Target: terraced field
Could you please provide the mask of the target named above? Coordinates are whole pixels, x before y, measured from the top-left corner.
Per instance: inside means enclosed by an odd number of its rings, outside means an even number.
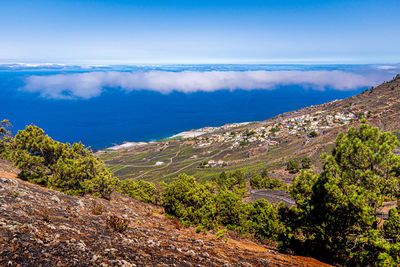
[[[289,173],[285,170],[288,159],[301,159],[306,156],[311,157],[313,161],[314,169],[318,170],[321,166],[320,155],[325,152],[329,153],[334,145],[334,141],[338,133],[345,131],[352,126],[358,126],[361,118],[365,118],[369,124],[379,127],[381,131],[398,131],[400,127],[400,77],[392,81],[384,83],[378,87],[349,98],[306,108],[286,113],[264,121],[250,123],[233,129],[222,130],[215,133],[208,133],[199,137],[180,139],[167,139],[149,143],[147,145],[113,151],[101,151],[97,152],[111,170],[121,179],[143,179],[153,181],[170,181],[180,173],[186,173],[194,176],[199,180],[206,180],[218,175],[223,171],[242,170],[249,175],[259,172],[266,168],[274,178],[278,178],[290,184],[294,175]],[[258,142],[249,142],[235,146],[234,141],[214,142],[206,146],[200,146],[201,140],[218,136],[228,136],[233,133],[251,132],[260,127],[277,125],[289,119],[318,113],[329,114],[365,114],[345,125],[339,124],[334,127],[319,129],[318,136],[312,138],[308,132],[304,131],[294,135],[286,134],[279,135],[273,138],[274,143]],[[225,162],[222,164],[206,167],[200,165],[211,160]]]

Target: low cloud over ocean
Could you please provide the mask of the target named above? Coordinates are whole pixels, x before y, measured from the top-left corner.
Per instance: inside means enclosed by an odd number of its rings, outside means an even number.
[[[361,73],[349,72],[341,70],[315,70],[305,71],[291,70],[267,71],[263,70],[247,71],[198,71],[186,70],[177,72],[156,70],[140,71],[129,72],[117,71],[99,71],[80,73],[69,73],[46,75],[32,75],[26,78],[23,90],[28,92],[39,93],[42,97],[60,99],[74,99],[79,98],[86,99],[99,96],[107,88],[118,88],[123,91],[148,90],[164,93],[169,93],[173,91],[188,93],[200,91],[211,92],[218,90],[234,90],[238,89],[247,90],[265,89],[270,90],[282,85],[300,85],[304,87],[320,90],[327,88],[339,90],[347,90],[376,85],[384,80],[389,75],[368,75]]]

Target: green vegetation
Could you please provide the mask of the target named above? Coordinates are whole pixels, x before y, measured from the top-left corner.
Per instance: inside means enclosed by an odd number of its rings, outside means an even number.
[[[259,200],[253,203],[242,203],[244,192],[239,183],[229,187],[229,175],[223,173],[215,183],[198,184],[193,177],[182,175],[166,188],[162,202],[166,212],[182,220],[186,224],[201,225],[209,229],[218,229],[218,224],[240,233],[249,233],[260,239],[267,239],[278,242],[280,250],[291,251],[300,255],[311,256],[332,264],[347,265],[376,265],[395,266],[400,263],[400,248],[399,237],[400,223],[398,211],[392,208],[388,220],[382,225],[376,214],[384,201],[398,199],[400,194],[399,185],[400,179],[399,175],[400,157],[392,153],[400,143],[392,133],[380,133],[377,129],[362,123],[359,130],[352,128],[345,134],[339,134],[331,156],[323,155],[324,164],[322,173],[314,174],[311,170],[302,172],[295,180],[289,191],[297,204],[290,208],[283,205],[273,206],[265,200]],[[258,185],[259,179],[253,178],[253,185]],[[310,160],[304,160],[306,166]]]
[[[146,203],[157,204],[161,203],[160,202],[161,196],[160,189],[154,184],[153,183],[141,180],[135,180],[129,179],[121,181],[120,190],[121,193],[133,198],[137,199]]]
[[[225,238],[224,237],[227,231],[227,229],[222,229],[220,230],[216,233],[216,237],[219,239]]]
[[[315,131],[311,131],[313,132],[310,132],[309,136],[313,138],[317,137],[319,134]]]
[[[163,194],[162,203],[166,213],[175,216],[185,223],[201,224],[209,228],[213,228],[216,223],[216,209],[215,207],[213,190],[206,185],[197,183],[193,177],[182,174],[166,187],[165,193]]]
[[[302,169],[310,169],[312,166],[312,159],[309,157],[304,157],[301,161]]]
[[[307,157],[301,160],[291,159],[287,164],[287,169],[293,172],[303,169],[288,190],[296,204],[290,208],[282,204],[272,205],[263,199],[248,203],[242,202],[248,193],[247,182],[254,188],[282,188],[282,182],[270,178],[266,170],[258,174],[251,175],[241,170],[232,172],[224,172],[210,181],[201,184],[192,176],[181,174],[162,190],[154,184],[139,180],[128,180],[120,182],[89,149],[80,144],[65,144],[55,141],[46,135],[43,130],[35,126],[28,126],[13,138],[10,125],[6,120],[0,123],[0,155],[9,159],[21,170],[20,177],[26,180],[63,191],[70,194],[82,195],[87,193],[106,198],[115,190],[144,202],[163,205],[166,215],[176,217],[172,222],[177,227],[195,225],[198,233],[205,229],[217,230],[217,237],[226,240],[227,230],[254,236],[259,239],[276,242],[281,250],[294,253],[298,255],[310,256],[332,264],[358,266],[397,266],[400,262],[400,217],[398,208],[391,209],[388,218],[384,221],[378,216],[384,202],[400,200],[400,157],[394,153],[400,144],[398,138],[392,133],[382,133],[376,128],[366,125],[364,119],[359,129],[350,128],[346,134],[342,133],[338,135],[331,155],[322,155],[323,163],[322,172],[317,174],[310,170],[313,161]],[[109,216],[106,221],[107,226],[114,231],[122,232],[128,227],[129,221],[115,216]],[[93,206],[92,214],[102,214],[102,208]]]
[[[245,222],[247,231],[253,234],[260,239],[278,240],[278,234],[283,231],[283,225],[280,220],[279,215],[276,208],[270,204],[266,199],[260,199],[254,202],[250,202],[247,207],[247,217]]]
[[[279,237],[282,249],[289,249],[295,253],[312,256],[333,264],[364,265],[394,265],[399,262],[399,243],[392,244],[385,240],[375,214],[378,208],[382,206],[383,201],[399,197],[399,177],[394,170],[400,165],[400,158],[394,155],[393,151],[399,144],[397,139],[392,133],[380,133],[378,129],[362,124],[359,130],[352,128],[345,134],[339,134],[336,141],[336,146],[331,156],[323,155],[324,165],[322,174],[313,175],[312,171],[304,172],[296,179],[290,190],[291,195],[296,201],[296,207],[291,209],[285,208],[278,210],[286,228]]]
[[[25,180],[48,187],[73,195],[80,195],[89,194],[108,199],[113,191],[118,190],[124,194],[147,203],[159,204],[161,195],[159,187],[152,183],[139,180],[125,180],[121,182],[113,176],[109,169],[105,167],[104,163],[93,154],[90,148],[86,148],[80,143],[73,144],[57,142],[45,134],[43,130],[35,126],[28,126],[17,134],[14,138],[12,136],[11,125],[6,119],[0,123],[0,157],[11,160],[21,170],[19,177]]]
[[[7,120],[3,120],[1,121],[0,122],[0,158],[4,158],[8,156],[9,152],[10,144],[12,141],[12,128],[10,122]]]
[[[200,225],[208,229],[216,229],[221,225],[240,233],[252,233],[261,239],[268,238],[276,238],[278,230],[281,226],[278,217],[277,211],[265,200],[259,200],[253,203],[244,203],[242,200],[245,195],[245,190],[238,185],[229,190],[223,184],[220,188],[218,185],[211,183],[200,184],[195,181],[194,177],[183,174],[176,178],[173,183],[167,185],[165,192],[162,199],[162,204],[167,214],[175,216],[181,220],[184,225]]]
[[[195,231],[196,233],[200,233],[202,231],[202,227],[200,225],[196,227]]]
[[[205,168],[208,163],[208,161],[204,161],[200,163],[199,166],[201,168]]]
[[[281,130],[278,128],[272,128],[268,131],[273,134],[274,133],[278,132]]]
[[[19,178],[39,184],[74,195],[82,195],[87,193],[108,199],[112,191],[117,187],[119,180],[112,176],[111,172],[105,167],[104,163],[94,156],[90,149],[85,147],[80,143],[66,144],[55,141],[45,134],[43,130],[35,126],[27,126],[25,130],[19,131],[15,138],[7,137],[2,139],[3,149],[8,150],[7,158],[13,161],[20,170]]]
[[[283,184],[281,180],[277,179],[271,179],[268,174],[266,170],[265,170],[261,172],[261,175],[253,175],[250,179],[250,184],[252,188],[257,189],[279,189],[283,187]]]
[[[290,173],[295,173],[299,172],[300,168],[301,170],[301,165],[299,161],[295,159],[292,159],[287,162],[287,166],[286,169],[289,170]]]
[[[384,236],[386,239],[390,239],[392,241],[399,241],[400,239],[400,215],[397,208],[392,208],[389,212],[389,217],[387,221],[385,221],[383,226]]]
[[[400,142],[400,130],[396,130],[398,131],[394,131],[393,133],[397,138]]]
[[[249,131],[247,128],[245,132],[246,137],[249,137],[255,134],[256,132],[253,130]]]
[[[245,140],[240,141],[239,145],[241,146],[245,146],[249,144],[249,143],[247,139],[243,139]]]
[[[300,162],[296,159],[292,159],[287,162],[286,169],[291,173],[297,173],[302,169],[310,169],[312,166],[312,159],[308,157],[303,157]]]
[[[241,170],[237,170],[237,171],[230,173],[222,172],[218,177],[211,179],[220,187],[225,187],[231,190],[232,190],[234,186],[238,186],[243,189],[246,185],[246,180],[244,176],[244,174]]]

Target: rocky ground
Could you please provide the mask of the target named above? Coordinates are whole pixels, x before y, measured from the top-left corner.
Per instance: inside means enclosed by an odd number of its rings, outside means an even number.
[[[91,197],[74,197],[20,180],[12,170],[5,168],[3,163],[3,169],[0,165],[0,266],[328,266],[314,259],[281,254],[272,248],[234,235],[217,239],[215,232],[196,233],[194,227],[184,228],[178,221],[165,217],[161,208],[145,204],[133,199],[114,193],[110,201]],[[126,219],[129,223],[127,229],[120,234],[107,226],[106,221],[111,214]]]

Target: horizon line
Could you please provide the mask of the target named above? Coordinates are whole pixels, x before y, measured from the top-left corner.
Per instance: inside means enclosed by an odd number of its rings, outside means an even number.
[[[247,61],[239,62],[238,61],[232,62],[221,62],[223,61],[215,62],[183,62],[175,61],[171,62],[165,61],[159,62],[155,62],[147,61],[149,62],[119,61],[110,62],[85,61],[68,62],[62,61],[2,61],[0,58],[0,65],[26,65],[29,67],[42,67],[55,65],[66,66],[89,66],[100,67],[125,66],[156,65],[162,65],[166,66],[171,65],[180,65],[184,66],[193,65],[400,65],[400,61],[398,62],[343,62],[338,61],[336,62],[322,61],[267,61],[251,62]]]
[[[81,66],[88,65],[104,65],[108,66],[119,65],[123,65],[127,66],[132,65],[212,65],[240,65],[238,64],[247,65],[298,65],[341,65],[339,64],[348,65],[370,65],[389,64],[398,65],[400,64],[400,60],[381,60],[373,59],[369,60],[355,59],[331,59],[327,58],[315,59],[241,59],[207,59],[201,60],[197,59],[179,60],[168,60],[164,59],[156,60],[143,60],[121,59],[50,59],[46,60],[38,59],[31,59],[27,58],[23,59],[7,58],[0,58],[0,65],[22,64],[41,65],[68,65],[66,66],[77,65]]]

